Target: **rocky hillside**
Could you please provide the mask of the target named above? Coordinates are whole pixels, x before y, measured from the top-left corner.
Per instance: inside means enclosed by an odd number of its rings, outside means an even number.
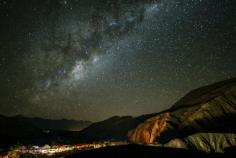
[[[236,134],[234,133],[198,133],[193,135],[187,136],[188,137],[182,139],[178,138],[172,140],[164,145],[164,147],[182,148],[186,149],[195,150],[200,150],[208,153],[214,151],[220,152],[224,152],[224,149],[234,146],[236,146]]]
[[[175,109],[179,107],[190,106],[201,103],[206,102],[209,100],[214,98],[218,96],[222,93],[223,93],[230,87],[234,86],[236,81],[235,77],[234,79],[227,80],[223,81],[210,85],[199,88],[194,90],[190,92],[182,98],[175,103],[172,108],[173,109]]]
[[[216,136],[210,133],[214,133],[222,134],[229,133],[236,133],[236,128],[235,124],[236,116],[236,79],[232,79],[230,80],[221,82],[208,86],[192,91],[175,104],[172,108],[164,112],[158,114],[148,119],[139,125],[128,133],[130,141],[137,143],[147,144],[160,143],[164,144],[174,139],[178,138],[182,140],[193,138],[197,138],[193,140],[198,140],[198,135],[193,135],[200,133],[207,133],[211,136],[208,138],[213,138]],[[207,139],[203,138],[210,144],[215,143],[219,143],[212,139]]]

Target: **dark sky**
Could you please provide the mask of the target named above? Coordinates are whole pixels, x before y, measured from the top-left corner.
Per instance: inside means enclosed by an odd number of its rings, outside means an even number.
[[[20,114],[28,116],[35,116],[58,119],[62,118],[77,119],[83,119],[97,121],[116,115],[131,115],[135,116],[148,113],[158,112],[168,108],[190,90],[218,81],[236,77],[236,16],[234,0],[104,0],[0,0],[0,114],[9,115],[15,115]]]

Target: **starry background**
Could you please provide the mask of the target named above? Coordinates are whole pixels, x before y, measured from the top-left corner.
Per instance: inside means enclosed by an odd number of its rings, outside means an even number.
[[[64,118],[98,121],[116,115],[131,115],[135,116],[148,113],[152,113],[167,109],[181,97],[192,89],[236,76],[236,15],[235,11],[236,6],[232,0],[103,0],[0,0],[0,114],[7,115],[15,115],[19,114],[34,117],[34,116],[57,119]]]

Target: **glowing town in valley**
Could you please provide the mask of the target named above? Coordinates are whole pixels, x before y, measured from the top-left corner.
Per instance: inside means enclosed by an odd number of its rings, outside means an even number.
[[[16,156],[17,155],[31,154],[36,155],[43,155],[51,157],[49,156],[54,156],[58,154],[67,153],[75,151],[81,151],[95,149],[104,147],[113,146],[123,145],[127,144],[127,142],[117,141],[106,141],[102,142],[98,142],[89,144],[84,144],[66,145],[55,145],[49,146],[51,145],[38,146],[36,145],[28,147],[24,146],[19,146],[12,149],[6,154],[2,157],[5,158],[12,158]]]

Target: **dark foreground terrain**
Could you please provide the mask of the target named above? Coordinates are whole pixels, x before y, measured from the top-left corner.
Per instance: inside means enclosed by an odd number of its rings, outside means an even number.
[[[236,148],[232,147],[234,148],[227,149],[225,153],[224,154],[214,153],[208,153],[190,150],[181,149],[167,148],[157,147],[153,146],[133,145],[121,145],[123,146],[118,146],[102,148],[76,153],[65,156],[67,158],[85,158],[89,157],[114,158],[137,158],[135,157],[144,158],[155,158],[153,157],[162,158],[170,157],[175,158],[208,158],[208,157],[225,158],[234,157],[236,153]]]

